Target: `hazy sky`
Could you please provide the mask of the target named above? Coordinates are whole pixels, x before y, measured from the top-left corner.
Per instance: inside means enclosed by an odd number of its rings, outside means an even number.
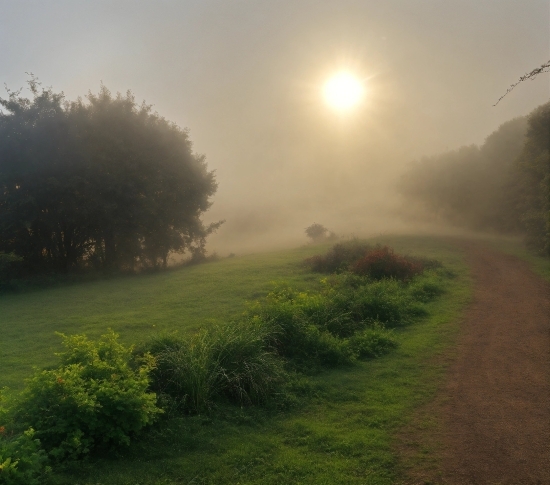
[[[316,220],[340,231],[363,232],[391,230],[387,204],[391,178],[411,159],[472,143],[479,143],[503,122],[530,111],[550,98],[550,74],[540,76],[536,81],[521,84],[496,107],[491,106],[519,76],[550,59],[550,2],[546,0],[341,0],[337,1],[271,0],[44,1],[0,0],[0,79],[13,89],[23,86],[29,71],[70,99],[98,89],[101,81],[114,92],[131,89],[139,100],[147,100],[161,115],[188,129],[196,151],[206,154],[209,167],[216,170],[219,188],[207,219],[228,219],[213,242],[234,250],[244,243],[237,236],[244,233],[251,248],[256,242],[303,238],[303,229]],[[319,90],[330,74],[344,67],[366,80],[367,96],[361,108],[347,116],[338,116],[324,104]]]

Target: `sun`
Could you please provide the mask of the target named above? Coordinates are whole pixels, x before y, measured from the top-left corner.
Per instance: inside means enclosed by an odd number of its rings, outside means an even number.
[[[323,89],[324,100],[332,107],[341,111],[346,111],[352,109],[360,103],[364,95],[364,86],[362,82],[350,73],[343,71],[334,75],[325,82]]]

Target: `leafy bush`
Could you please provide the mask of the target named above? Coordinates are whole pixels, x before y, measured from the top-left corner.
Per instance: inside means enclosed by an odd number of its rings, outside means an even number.
[[[236,404],[261,404],[267,402],[276,392],[283,379],[282,363],[268,345],[273,338],[268,335],[267,328],[253,321],[228,324],[201,332],[193,337],[183,338],[174,335],[157,337],[147,344],[147,349],[156,357],[157,365],[152,374],[152,388],[162,396],[168,408],[174,411],[199,413],[208,409],[214,401],[223,399]]]
[[[46,452],[41,448],[40,441],[34,437],[35,431],[31,428],[14,437],[8,438],[4,427],[0,427],[0,484],[5,485],[38,485],[42,483],[45,475],[52,470],[47,466],[48,458]]]
[[[413,261],[402,256],[395,254],[392,248],[386,246],[378,247],[368,252],[365,256],[354,263],[351,267],[351,271],[356,274],[373,278],[379,280],[385,278],[394,278],[403,281],[409,280],[414,276],[423,272],[423,265],[418,261]]]
[[[336,273],[347,270],[351,264],[364,256],[372,247],[368,244],[355,239],[347,242],[334,245],[325,255],[317,255],[305,260],[304,264],[310,268],[312,272],[327,273]]]
[[[374,327],[365,329],[362,331],[357,333],[350,338],[350,348],[356,353],[359,358],[374,358],[379,357],[388,353],[398,346],[397,342],[390,332],[380,325]]]
[[[314,223],[306,228],[305,231],[306,235],[315,243],[327,240],[336,239],[337,236],[334,232],[330,231],[324,226],[322,224]]]
[[[110,331],[97,342],[90,341],[84,335],[62,336],[66,351],[58,354],[62,363],[58,368],[41,371],[29,380],[16,412],[15,419],[19,422],[36,429],[36,435],[50,456],[57,460],[78,458],[100,447],[113,447],[128,445],[132,436],[154,420],[161,411],[156,405],[156,395],[148,391],[150,372],[154,365],[153,357],[145,355],[136,368],[132,368],[132,350],[118,343],[116,334]]]

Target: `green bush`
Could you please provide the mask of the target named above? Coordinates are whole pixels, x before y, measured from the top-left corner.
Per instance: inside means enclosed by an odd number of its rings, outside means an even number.
[[[332,366],[353,363],[354,357],[346,341],[342,340],[336,335],[329,331],[327,323],[334,322],[340,317],[343,321],[346,316],[338,312],[327,295],[313,295],[306,293],[298,293],[284,287],[271,292],[263,305],[258,305],[253,311],[255,318],[262,322],[269,330],[269,334],[273,336],[271,344],[281,356],[291,360],[300,365],[321,365]]]
[[[174,335],[157,337],[148,343],[145,348],[155,356],[157,365],[152,374],[152,388],[162,396],[166,407],[172,411],[199,413],[205,411],[216,401],[224,400],[241,405],[256,404],[264,404],[275,394],[283,381],[282,362],[269,346],[269,342],[275,340],[269,334],[267,328],[256,321],[251,321],[232,323],[205,331],[191,337],[183,338]]]
[[[5,485],[38,485],[43,482],[44,476],[52,470],[47,464],[48,458],[46,453],[41,447],[40,440],[35,438],[35,431],[31,428],[18,435],[8,438],[4,427],[0,427],[0,484]]]
[[[379,357],[388,353],[398,346],[397,342],[391,333],[382,326],[378,325],[371,328],[364,329],[363,331],[358,332],[350,338],[350,347],[356,354],[360,358],[374,358]]]
[[[66,351],[59,354],[61,365],[54,369],[41,371],[29,380],[16,410],[15,421],[33,427],[44,448],[54,460],[76,459],[100,447],[116,447],[129,444],[132,436],[152,422],[161,411],[156,405],[156,395],[148,391],[150,372],[154,365],[153,357],[145,355],[138,365],[132,367],[132,350],[118,343],[116,334],[112,332],[102,336],[98,342],[89,341],[84,335],[62,336]]]

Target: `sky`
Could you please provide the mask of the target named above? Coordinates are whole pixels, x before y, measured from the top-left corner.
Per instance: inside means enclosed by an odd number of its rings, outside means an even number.
[[[164,117],[188,129],[196,153],[205,154],[209,169],[215,170],[219,187],[205,221],[227,220],[211,241],[211,248],[223,254],[305,241],[304,228],[316,221],[341,234],[375,234],[407,228],[398,215],[395,180],[412,160],[474,143],[479,144],[504,121],[527,113],[550,98],[550,73],[520,85],[494,107],[496,100],[522,75],[550,59],[550,4],[549,0],[167,0],[52,1],[0,0],[0,80],[13,90],[24,86],[30,72],[56,91],[63,91],[69,100],[97,91],[103,82],[112,92],[132,90],[138,101],[144,100]],[[342,69],[352,72],[365,83],[366,95],[361,105],[345,114],[337,113],[322,100],[322,85],[331,75]]]

